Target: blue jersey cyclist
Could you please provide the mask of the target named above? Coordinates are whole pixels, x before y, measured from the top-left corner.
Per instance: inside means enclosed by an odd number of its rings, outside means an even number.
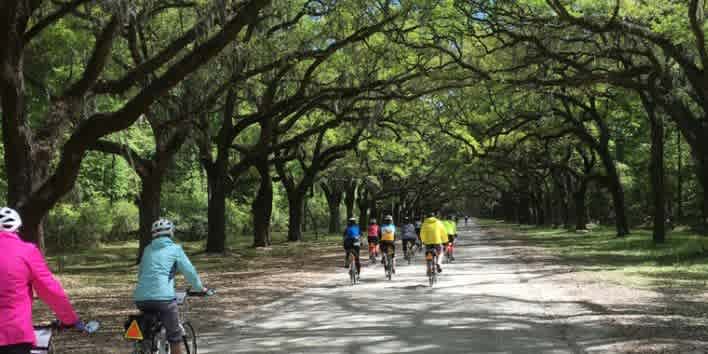
[[[359,256],[360,256],[361,236],[361,231],[359,226],[355,218],[349,218],[347,224],[347,226],[344,232],[343,237],[343,246],[346,253],[345,266],[346,269],[349,265],[349,256],[350,252],[354,253],[355,259],[354,259],[358,275],[360,272],[361,266]]]

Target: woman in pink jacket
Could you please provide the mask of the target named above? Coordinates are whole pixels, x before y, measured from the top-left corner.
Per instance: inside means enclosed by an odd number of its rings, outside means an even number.
[[[0,354],[29,354],[35,341],[32,317],[33,288],[42,300],[56,313],[57,317],[62,323],[75,325],[81,323],[60,283],[54,278],[38,248],[34,244],[25,242],[18,236],[17,231],[22,225],[21,218],[15,210],[3,207],[0,211],[0,249],[2,253],[0,257]]]

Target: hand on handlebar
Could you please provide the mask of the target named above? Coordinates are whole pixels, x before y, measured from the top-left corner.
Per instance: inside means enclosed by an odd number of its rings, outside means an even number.
[[[82,332],[90,334],[95,333],[99,328],[101,324],[97,321],[93,320],[86,323],[84,321],[80,320],[75,323],[70,325],[62,322],[58,320],[52,322],[51,326],[60,330],[67,329],[73,329]]]
[[[190,288],[187,292],[188,295],[191,296],[211,296],[215,295],[216,291],[213,289],[208,288],[204,287],[202,291],[192,291]]]

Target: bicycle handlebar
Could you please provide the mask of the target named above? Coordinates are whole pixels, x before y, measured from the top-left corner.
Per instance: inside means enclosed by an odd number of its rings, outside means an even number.
[[[205,291],[201,291],[197,292],[198,291],[193,291],[190,289],[187,290],[187,295],[193,297],[203,297],[212,296],[216,293],[215,289],[210,288]]]
[[[45,329],[58,330],[73,329],[82,332],[90,334],[95,333],[100,327],[100,322],[95,320],[90,321],[85,323],[82,321],[80,321],[75,324],[69,325],[62,322],[58,320],[55,320],[46,325],[37,325],[33,327],[36,329]]]

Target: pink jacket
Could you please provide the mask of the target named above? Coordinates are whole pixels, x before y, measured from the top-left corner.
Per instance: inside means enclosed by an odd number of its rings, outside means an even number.
[[[64,323],[73,324],[77,322],[78,318],[69,300],[60,283],[54,278],[45,261],[39,249],[33,244],[22,241],[15,233],[0,232],[0,346],[24,343],[35,343],[32,318],[32,288],[38,295],[56,314],[58,319]]]

